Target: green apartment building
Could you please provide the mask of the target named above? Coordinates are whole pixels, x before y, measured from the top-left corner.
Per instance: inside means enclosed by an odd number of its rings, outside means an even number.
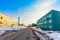
[[[37,21],[37,23],[38,27],[39,27],[44,30],[51,30],[56,31],[60,31],[60,11],[52,10],[49,12]]]

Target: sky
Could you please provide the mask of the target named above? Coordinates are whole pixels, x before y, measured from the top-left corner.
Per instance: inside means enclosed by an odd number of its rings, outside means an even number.
[[[24,22],[22,23],[26,24],[37,23],[35,22],[47,13],[53,9],[56,10],[60,11],[60,0],[0,0],[0,12],[8,16],[13,18],[13,19],[17,20],[18,17],[20,17],[20,21],[22,21],[20,23]]]

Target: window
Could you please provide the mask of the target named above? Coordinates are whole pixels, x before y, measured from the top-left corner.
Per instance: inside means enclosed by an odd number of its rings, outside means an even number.
[[[2,20],[2,17],[1,18]]]
[[[43,24],[43,22],[39,23],[42,24]]]
[[[46,23],[46,21],[43,22]]]
[[[49,22],[52,22],[52,20],[49,20]]]
[[[46,18],[43,19],[46,20]]]
[[[52,28],[52,26],[49,26],[49,28]]]
[[[49,20],[49,18],[46,18],[46,20]]]
[[[53,16],[51,15],[47,16],[49,17]]]
[[[44,22],[46,19],[47,18],[44,18]]]

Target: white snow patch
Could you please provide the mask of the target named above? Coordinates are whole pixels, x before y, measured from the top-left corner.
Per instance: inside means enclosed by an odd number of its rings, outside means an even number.
[[[57,31],[45,31],[39,28],[33,27],[32,28],[43,33],[46,33],[49,37],[54,39],[55,40],[60,40],[60,33]],[[50,32],[52,33],[47,33]]]
[[[0,31],[0,35],[2,35],[7,31]]]
[[[60,40],[60,33],[54,32],[55,33],[47,34],[48,35],[55,40]]]
[[[40,28],[32,27],[32,29],[36,30],[43,33],[47,33],[45,31]]]
[[[19,30],[27,27],[19,26],[10,27],[8,26],[3,26],[5,27],[0,27],[0,35],[3,35],[6,31],[13,30]]]
[[[0,27],[0,32],[2,30],[6,31],[4,30],[19,30],[27,27],[19,26],[10,27],[6,26],[4,27]]]

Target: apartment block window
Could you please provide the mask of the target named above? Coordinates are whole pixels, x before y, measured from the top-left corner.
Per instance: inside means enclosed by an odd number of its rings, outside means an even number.
[[[52,22],[52,20],[49,20],[49,22]]]
[[[43,19],[46,20],[46,18]]]
[[[49,17],[53,16],[51,15],[47,16]]]
[[[49,28],[52,28],[52,26],[49,26]]]
[[[46,19],[47,20],[49,20],[48,16]]]
[[[46,24],[46,21],[43,22]]]
[[[43,22],[39,23],[42,24],[43,24]]]

